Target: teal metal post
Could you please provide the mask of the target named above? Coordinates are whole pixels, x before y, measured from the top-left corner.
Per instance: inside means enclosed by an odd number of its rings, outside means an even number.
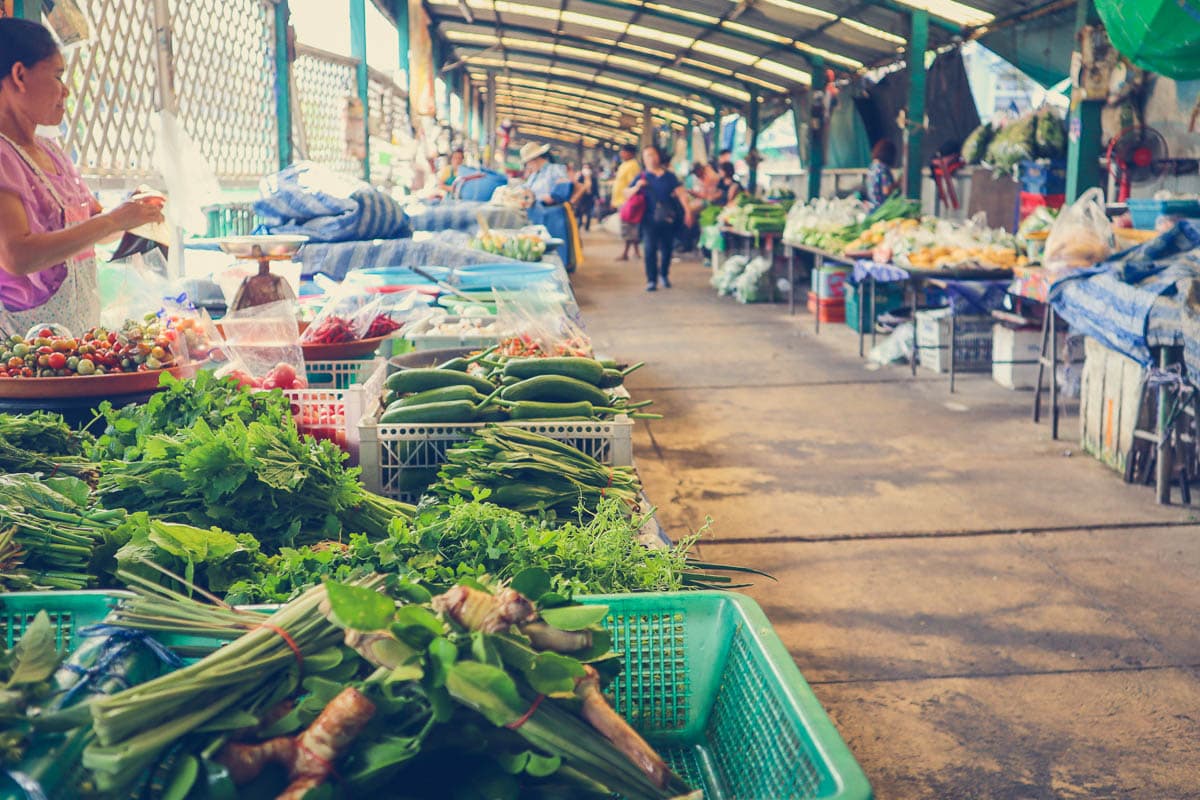
[[[929,12],[922,9],[913,9],[911,13],[911,31],[906,55],[909,86],[906,127],[905,193],[908,198],[920,200],[923,167],[922,152],[926,99],[926,77],[925,52],[928,46]]]
[[[13,13],[15,18],[20,19],[25,19],[37,22],[41,22],[41,0],[13,0]]]
[[[757,155],[756,151],[759,134],[760,122],[760,99],[756,92],[752,90],[749,104],[747,125],[748,131],[748,152],[747,159],[749,163],[748,190],[751,195],[755,194],[757,189],[758,173]]]
[[[822,59],[812,57],[812,91],[808,114],[809,158],[807,166],[807,197],[811,200],[820,196],[821,183],[824,160],[824,113],[818,117],[812,116],[813,102],[818,94],[824,95],[826,89],[824,63]],[[822,98],[822,109],[827,102]]]
[[[363,177],[364,181],[370,181],[369,102],[369,77],[367,60],[365,5],[365,0],[349,0],[351,36],[351,56],[358,61],[356,69],[357,94],[363,108],[364,142]]]
[[[685,126],[684,133],[686,140],[686,155],[688,162],[689,170],[694,162],[693,133],[693,125],[689,123]]]
[[[293,160],[293,134],[291,91],[291,50],[289,37],[290,11],[288,0],[279,0],[275,10],[274,28],[275,36],[275,93],[278,134],[278,145],[279,165],[281,169],[291,164]]]
[[[402,86],[407,96],[411,96],[411,78],[409,24],[409,9],[408,0],[394,0],[393,10],[397,26],[397,48],[398,62],[404,73]],[[406,114],[411,126],[411,109]]]
[[[1066,185],[1066,203],[1071,203],[1089,188],[1100,185],[1100,172],[1098,164],[1103,152],[1101,113],[1105,103],[1105,97],[1085,98],[1083,88],[1073,87],[1068,124],[1067,172]],[[1099,24],[1100,20],[1092,0],[1078,0],[1076,11],[1076,31],[1088,25]]]

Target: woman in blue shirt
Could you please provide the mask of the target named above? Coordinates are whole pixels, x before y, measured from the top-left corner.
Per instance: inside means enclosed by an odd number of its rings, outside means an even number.
[[[891,170],[896,158],[896,147],[890,140],[880,139],[872,149],[872,161],[867,176],[867,199],[871,212],[878,208],[895,191],[896,185]]]
[[[642,231],[645,271],[647,282],[646,291],[655,291],[659,282],[666,288],[670,288],[669,273],[674,238],[681,223],[691,228],[694,215],[688,205],[686,191],[674,173],[666,168],[666,158],[657,146],[647,146],[643,151],[644,171],[630,184],[634,192],[640,191],[645,195],[646,204],[642,222]]]

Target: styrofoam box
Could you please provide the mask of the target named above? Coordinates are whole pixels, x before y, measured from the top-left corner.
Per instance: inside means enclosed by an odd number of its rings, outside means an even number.
[[[1015,390],[1033,390],[1036,384],[1042,333],[1040,329],[1015,329],[997,323],[993,328],[992,373],[995,382],[1007,388]],[[1060,368],[1064,365],[1081,362],[1083,358],[1082,340],[1078,337],[1069,338],[1064,331],[1057,334],[1058,344],[1058,356]],[[1051,372],[1047,366],[1043,379],[1043,385],[1047,387]]]

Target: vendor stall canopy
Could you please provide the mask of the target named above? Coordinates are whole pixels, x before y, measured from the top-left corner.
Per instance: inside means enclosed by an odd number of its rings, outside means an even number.
[[[539,128],[562,139],[630,141],[641,131],[622,114],[638,118],[646,105],[654,109],[658,123],[680,127],[689,122],[711,121],[717,108],[743,108],[753,96],[781,104],[796,91],[811,85],[814,69],[858,73],[902,59],[914,11],[929,13],[929,49],[935,49],[1075,4],[1057,0],[751,0],[426,0],[426,7],[438,35],[454,50],[446,64],[465,65],[474,85],[483,86],[488,71],[496,74],[498,112],[526,128]]]

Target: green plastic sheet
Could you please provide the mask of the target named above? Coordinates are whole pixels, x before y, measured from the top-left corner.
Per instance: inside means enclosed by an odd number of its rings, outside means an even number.
[[[1176,80],[1200,79],[1200,0],[1095,0],[1096,10],[1104,23],[1110,38],[1117,50],[1139,67]]]

